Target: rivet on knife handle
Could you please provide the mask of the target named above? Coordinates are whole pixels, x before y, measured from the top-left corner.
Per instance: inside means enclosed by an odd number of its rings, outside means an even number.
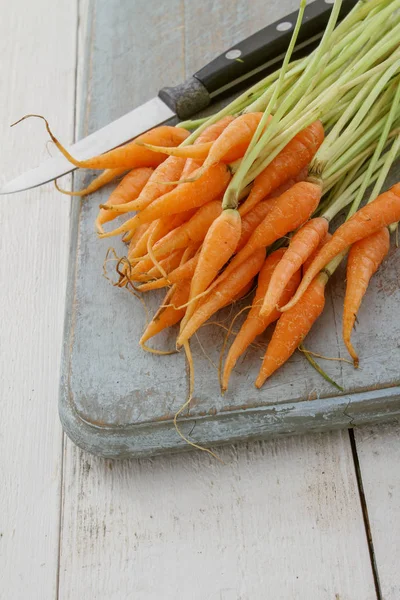
[[[212,98],[228,88],[232,91],[245,80],[249,78],[256,72],[266,72],[271,71],[279,67],[288,46],[297,17],[298,10],[264,28],[240,42],[213,60],[185,82],[175,87],[165,87],[159,93],[160,98],[182,119],[187,119],[209,105]],[[305,10],[303,21],[299,34],[296,48],[304,48],[313,40],[321,36],[327,24],[333,3],[323,0],[317,0],[308,5]],[[356,4],[356,0],[343,0],[340,15],[340,20],[344,18]]]

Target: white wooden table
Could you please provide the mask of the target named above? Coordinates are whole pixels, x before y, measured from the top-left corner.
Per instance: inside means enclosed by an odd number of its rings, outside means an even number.
[[[400,424],[230,447],[220,450],[224,466],[204,455],[196,453],[138,461],[108,462],[83,453],[64,437],[56,413],[68,251],[69,201],[50,185],[0,200],[0,599],[120,600],[130,598],[137,600],[240,600],[400,600]],[[9,129],[8,125],[27,112],[45,113],[62,140],[72,141],[79,116],[76,109],[86,68],[82,50],[96,2],[60,0],[15,0],[11,4],[1,0],[0,41],[1,90],[0,95],[0,176],[9,178],[38,163],[48,152],[41,122],[26,122],[19,131]],[[141,68],[147,71],[148,83],[132,99],[133,104],[154,93],[164,83],[174,84],[226,47],[263,25],[264,1],[159,0],[112,0],[116,10],[112,26],[118,26],[119,6],[132,6],[131,39],[115,46],[115,54],[146,48]],[[182,63],[165,66],[165,45],[156,43],[159,35],[182,48]],[[209,17],[221,23],[220,35],[209,37],[207,26]],[[119,115],[122,107],[111,107],[105,119]]]

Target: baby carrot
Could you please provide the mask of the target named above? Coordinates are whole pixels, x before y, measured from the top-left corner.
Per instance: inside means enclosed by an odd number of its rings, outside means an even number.
[[[237,294],[260,270],[265,258],[265,252],[264,248],[259,248],[245,261],[235,270],[231,274],[227,279],[218,286],[200,303],[195,312],[187,323],[185,327],[180,333],[177,342],[177,347],[183,345],[201,326],[206,321],[217,311],[228,303],[228,301],[233,299]]]
[[[189,295],[190,282],[187,280],[181,281],[183,282],[178,283],[168,292],[163,304],[159,309],[151,321],[147,326],[139,342],[141,346],[147,341],[165,329],[179,322],[185,313],[185,308],[179,308],[181,305],[186,303]],[[169,302],[168,306],[165,305]]]
[[[135,232],[131,240],[130,241],[127,256],[129,260],[130,255],[132,257],[135,251],[137,245],[142,237],[151,225],[151,224],[147,223],[138,228]],[[147,241],[146,243],[146,248],[147,246]]]
[[[295,177],[308,165],[322,143],[324,138],[324,131],[321,121],[316,121],[297,134],[260,174],[255,179],[250,194],[241,207],[241,215],[243,216],[259,202],[288,179]]]
[[[184,248],[194,242],[201,242],[205,237],[210,227],[222,212],[221,202],[217,199],[199,208],[191,218],[177,228],[171,231],[157,242],[153,247],[153,253],[154,257],[158,258],[166,256],[170,252],[179,248]],[[143,267],[145,271],[154,264],[151,257],[146,257]]]
[[[331,238],[332,236],[333,235],[328,232],[326,234],[312,254],[306,259],[302,266],[302,273],[304,274],[324,244],[328,242]]]
[[[322,248],[306,272],[300,285],[296,293],[292,299],[282,310],[287,310],[296,304],[303,294],[314,278],[329,262],[343,251],[356,242],[376,232],[384,227],[400,220],[400,184],[398,183],[389,190],[383,193],[370,203],[366,205],[355,213],[351,218],[340,226],[334,233],[331,238]]]
[[[207,156],[213,144],[211,141],[202,143],[185,146],[172,147],[164,146],[158,146],[150,144],[145,144],[137,143],[154,152],[165,154],[171,156],[183,158],[192,158],[196,160],[204,160]]]
[[[122,204],[138,197],[141,191],[147,182],[153,171],[151,168],[138,168],[130,171],[122,180],[110,196],[106,204],[111,204],[115,205]],[[112,210],[105,210],[101,207],[95,222],[96,228],[98,232],[103,232],[103,225],[117,217],[119,214]]]
[[[234,116],[228,115],[206,128],[199,136],[194,142],[194,145],[201,144],[209,142],[214,142],[221,134],[224,130],[234,119]],[[203,161],[192,159],[187,159],[186,163],[184,167],[181,176],[182,181],[187,178],[199,167],[200,167]]]
[[[53,134],[46,119],[39,115],[26,115],[21,121],[29,117],[37,117],[42,119],[45,123],[47,131],[53,142],[62,154],[66,157],[69,162],[77,167],[93,169],[107,169],[124,168],[131,169],[137,167],[154,167],[161,163],[166,157],[166,155],[153,152],[135,143],[140,142],[154,144],[164,146],[177,146],[185,140],[190,133],[183,128],[167,126],[160,126],[150,130],[139,136],[133,141],[109,151],[101,155],[84,160],[79,160],[75,159]]]
[[[147,207],[157,198],[174,189],[175,184],[168,184],[168,182],[178,180],[181,175],[185,163],[185,159],[177,157],[168,157],[165,161],[160,164],[153,172],[138,198],[126,204],[117,206],[110,206],[109,208],[117,212],[124,213],[134,211],[140,211]]]
[[[126,172],[126,168],[120,168],[118,169],[106,169],[99,175],[85,188],[78,191],[72,191],[61,189],[58,185],[57,180],[55,180],[55,186],[58,191],[64,194],[75,197],[78,196],[80,197],[89,195],[100,189],[118,177]]]
[[[368,286],[370,279],[377,270],[390,249],[390,238],[388,229],[385,227],[353,244],[351,248],[348,256],[346,276],[347,281],[343,315],[343,338],[350,355],[353,359],[356,369],[359,363],[358,356],[351,342],[351,335],[358,311]]]
[[[287,283],[295,272],[299,269],[308,257],[312,254],[328,231],[328,222],[324,217],[319,217],[310,220],[294,235],[290,243],[287,251],[274,271],[260,311],[261,315],[266,316],[275,308]]]
[[[314,323],[322,312],[325,304],[325,287],[329,277],[324,273],[320,273],[313,281],[311,285],[299,302],[290,310],[282,314],[278,321],[275,329],[266,351],[260,371],[255,383],[256,387],[260,388],[268,377],[269,377],[289,359],[296,349],[306,336]]]
[[[241,236],[237,245],[236,252],[238,252],[245,246],[253,232],[264,219],[270,210],[273,204],[273,200],[266,199],[258,204],[242,218],[241,223],[242,224],[241,231]],[[239,209],[239,215],[240,213],[240,207]]]
[[[154,281],[143,284],[138,286],[138,290],[143,292],[152,290],[156,289],[160,289],[169,285],[177,283],[180,281],[189,280],[191,279],[195,271],[199,256],[197,253],[196,255],[183,264],[182,264],[173,271],[168,274],[168,278],[161,278]],[[190,281],[189,282],[190,287]]]
[[[130,260],[137,258],[144,257],[147,255],[147,248],[149,237],[152,237],[151,243],[154,245],[157,241],[161,239],[171,231],[175,229],[191,218],[195,211],[189,211],[174,215],[173,215],[147,223],[148,227],[138,241],[133,251],[127,255]],[[137,232],[135,231],[133,235]]]
[[[296,178],[288,180],[278,188],[271,193],[267,198],[257,204],[249,211],[245,215],[242,219],[242,227],[241,236],[236,250],[237,252],[243,248],[249,239],[256,227],[263,221],[267,214],[271,209],[274,203],[274,199],[278,197],[293,186],[296,183],[303,181],[307,178],[307,169],[302,171]],[[239,206],[239,213],[242,214],[241,210],[241,206]]]
[[[217,198],[223,193],[227,186],[231,177],[229,168],[223,164],[218,164],[206,170],[195,182],[180,184],[171,191],[152,202],[149,206],[118,228],[110,232],[100,235],[100,237],[109,237],[130,231],[128,238],[129,240],[137,227],[142,224],[153,220],[199,207]]]
[[[206,159],[203,164],[203,169],[216,164],[221,161],[231,162],[243,156],[263,115],[260,111],[256,113],[246,113],[241,115],[232,121],[224,130],[214,143]]]
[[[244,261],[257,249],[261,247],[266,248],[283,236],[301,226],[310,216],[316,208],[319,202],[322,191],[321,180],[314,178],[310,178],[306,181],[297,183],[284,193],[278,198],[273,200],[273,204],[271,209],[263,220],[253,232],[247,243],[236,255],[227,267],[213,285],[217,284],[222,281],[240,264]]]
[[[189,300],[193,299],[202,293],[216,277],[220,270],[227,262],[230,259],[236,248],[240,237],[241,229],[241,220],[238,210],[227,209],[222,211],[209,227],[204,240],[195,272],[192,279],[190,291]],[[185,315],[180,326],[183,328],[194,312],[196,308],[196,301],[188,305]]]
[[[160,265],[167,274],[179,267],[185,249],[180,248],[172,251],[169,255],[164,258],[160,260]],[[146,274],[146,280],[151,280],[162,275],[157,265],[154,265]]]
[[[251,309],[229,350],[225,363],[222,378],[222,391],[227,391],[230,376],[239,358],[245,351],[258,335],[262,333],[269,325],[280,317],[280,313],[276,308],[264,318],[260,314],[260,307],[272,276],[275,269],[286,252],[286,248],[280,248],[268,256],[259,274],[256,292]],[[300,271],[297,271],[290,279],[281,297],[281,301],[286,302],[286,298],[290,298],[296,289],[300,281]]]

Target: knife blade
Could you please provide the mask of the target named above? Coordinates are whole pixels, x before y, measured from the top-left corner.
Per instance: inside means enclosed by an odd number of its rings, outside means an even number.
[[[296,22],[298,11],[294,12],[262,29],[234,46],[213,60],[181,85],[163,88],[158,95],[123,116],[69,147],[69,152],[78,159],[82,160],[111,150],[133,139],[149,129],[175,119],[188,119],[205,108],[217,97],[232,92],[278,68],[282,62]],[[40,186],[75,170],[74,166],[63,155],[46,160],[42,164],[7,183],[0,190],[0,194],[8,194]],[[297,58],[310,52],[322,35],[330,15],[332,0],[317,0],[306,7],[293,58]],[[357,0],[343,0],[339,18],[344,18],[356,4]]]

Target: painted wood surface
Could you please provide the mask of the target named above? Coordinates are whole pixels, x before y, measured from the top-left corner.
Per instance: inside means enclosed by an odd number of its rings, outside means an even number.
[[[249,600],[255,598],[331,600],[372,600],[376,599],[347,431],[268,442],[260,442],[217,449],[224,465],[201,453],[194,453],[136,461],[106,461],[84,453],[68,441],[64,466],[65,491],[60,572],[60,600],[91,598],[98,600],[119,600],[126,597],[138,600],[187,598],[191,600]]]
[[[68,251],[69,200],[59,196],[52,185],[19,194],[0,198],[0,496],[0,598],[6,600],[27,598],[39,600],[56,598],[57,586],[62,458],[62,433],[58,418],[56,402],[58,388]],[[18,0],[11,3],[0,2],[0,54],[2,84],[0,94],[0,173],[4,180],[17,175],[46,158],[53,149],[47,146],[47,136],[40,121],[28,121],[13,129],[8,126],[26,113],[35,112],[47,115],[60,137],[72,141],[74,116],[76,5],[65,0],[29,2]]]
[[[141,303],[125,290],[114,287],[103,276],[103,265],[108,247],[112,245],[121,257],[127,250],[119,239],[98,240],[93,227],[99,203],[107,200],[109,188],[97,194],[97,201],[86,200],[73,215],[74,233],[70,250],[72,271],[68,288],[67,321],[60,408],[64,428],[73,440],[87,450],[109,457],[137,456],[185,447],[173,428],[172,418],[187,398],[184,353],[164,357],[143,353],[137,343],[143,330],[146,317]],[[378,275],[374,278],[360,312],[354,342],[360,351],[361,368],[355,371],[350,364],[334,361],[323,363],[328,374],[346,389],[342,396],[309,365],[303,355],[297,353],[258,391],[253,384],[260,366],[260,348],[250,348],[238,362],[227,393],[221,397],[216,367],[226,331],[216,326],[205,326],[196,335],[192,345],[195,368],[195,392],[185,427],[196,443],[228,442],[285,433],[340,427],[392,418],[400,413],[399,369],[400,359],[400,322],[395,317],[400,299],[400,275],[396,249],[393,249]],[[238,40],[295,9],[298,1],[290,0],[265,7],[258,0],[251,9],[246,2],[236,2],[234,8],[223,3],[169,2],[168,12],[162,3],[138,4],[137,10],[116,0],[95,3],[87,41],[88,87],[83,96],[82,135],[99,127],[153,95],[169,81],[173,85],[195,71],[203,64]],[[306,340],[306,347],[330,357],[347,355],[341,339],[341,322],[345,277],[343,268],[338,270],[328,288],[326,309]],[[170,349],[175,344],[176,330],[169,330],[159,335],[155,346]],[[243,303],[218,312],[216,320],[227,325]],[[164,293],[145,297],[150,313],[155,313]],[[353,415],[347,409],[352,403],[354,407]],[[108,273],[113,277],[113,262]],[[380,397],[376,399],[377,390],[382,390]]]
[[[365,427],[355,431],[355,436],[364,490],[368,512],[375,555],[379,576],[383,600],[398,600],[400,596],[400,576],[399,572],[400,552],[399,542],[400,534],[400,420],[395,424],[379,427]]]
[[[89,596],[102,600],[174,598],[235,600],[260,597],[266,589],[277,599],[288,600],[305,597],[322,599],[351,598],[356,588],[363,599],[376,599],[349,442],[346,432],[329,434],[217,449],[225,464],[220,464],[201,454],[159,457],[140,461],[105,461],[85,453],[67,440],[64,467],[64,489],[60,574],[60,600]],[[140,44],[150,44],[157,81],[147,80],[140,86],[141,70],[134,72],[136,84],[129,98],[118,98],[122,111],[130,109],[130,102],[141,101],[171,79],[162,69],[165,52],[159,27],[169,27],[156,11],[153,24],[148,22],[148,14],[138,2],[135,28],[132,32],[132,19],[119,20],[135,42],[130,50],[135,56],[140,50]],[[191,51],[190,68],[198,68],[194,61],[196,53],[188,42],[195,34],[195,21],[199,20],[199,31],[205,31],[207,8],[195,15],[193,3],[177,4],[173,9],[168,17],[176,26],[181,40],[170,47],[176,69]],[[114,56],[113,44],[105,36],[92,42],[106,65],[107,52]],[[256,29],[258,24],[251,22],[244,35]],[[147,29],[150,40],[142,39],[141,29]],[[172,75],[178,82],[183,74],[175,70]],[[89,64],[96,70],[96,60],[93,56]],[[253,11],[261,11],[261,4],[256,2]],[[125,77],[129,79],[129,68],[125,62]],[[229,45],[235,41],[233,37],[222,42]],[[218,3],[222,19],[224,3]],[[151,44],[153,37],[160,40],[158,45]],[[101,104],[94,112],[102,113]],[[214,44],[215,53],[221,48]]]
[[[46,600],[91,598],[98,600],[179,598],[235,600],[268,596],[279,599],[373,600],[375,596],[347,433],[337,433],[234,446],[218,450],[225,465],[210,461],[207,456],[195,453],[137,461],[109,462],[88,455],[66,440],[63,457],[56,403],[67,255],[68,200],[54,193],[51,185],[0,201],[0,571],[0,600],[23,598]],[[3,85],[0,93],[1,177],[8,178],[46,157],[46,137],[39,123],[26,123],[21,131],[8,129],[8,124],[31,109],[48,115],[62,139],[72,139],[76,16],[70,3],[39,0],[33,5],[22,0],[3,6],[0,24]],[[393,560],[400,523],[397,499],[399,495],[398,430],[377,428],[356,434],[381,582],[385,600],[398,600],[398,569]],[[94,12],[81,0],[78,84],[79,96],[87,91],[83,83],[92,65],[83,63],[82,42],[86,40]],[[121,113],[129,107],[129,98],[121,98]],[[136,2],[138,20],[144,3]],[[61,480],[63,512],[59,515]],[[158,53],[149,60],[163,61]]]

